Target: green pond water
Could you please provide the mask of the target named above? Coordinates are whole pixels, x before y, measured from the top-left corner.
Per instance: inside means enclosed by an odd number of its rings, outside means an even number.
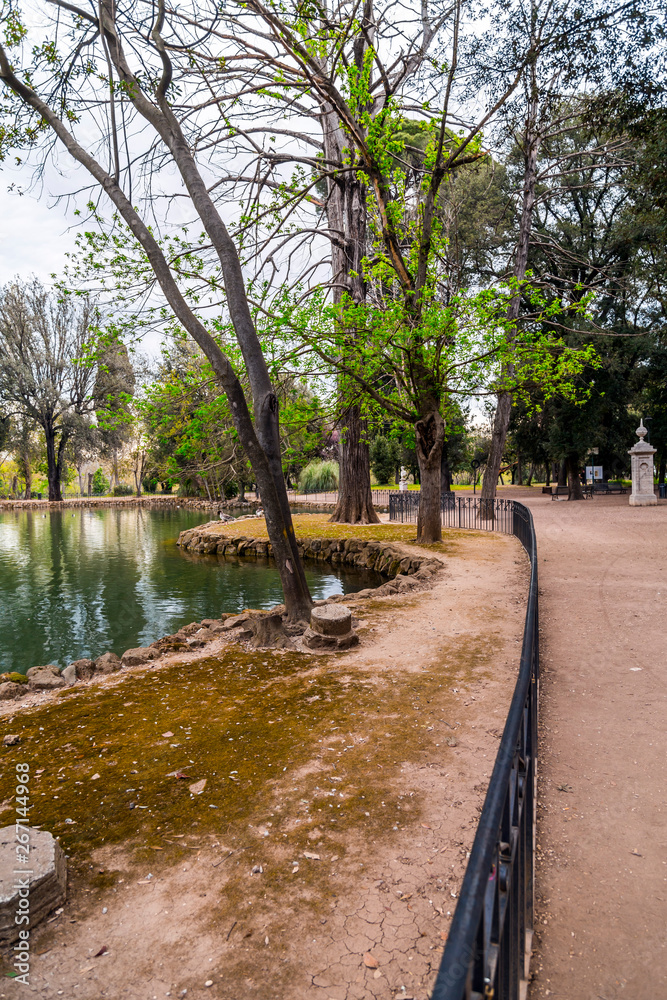
[[[79,657],[96,657],[108,649],[120,655],[128,648],[146,645],[190,622],[246,608],[268,608],[282,601],[282,591],[277,572],[271,561],[230,560],[181,552],[176,543],[179,532],[204,521],[207,515],[186,509],[108,508],[94,510],[65,508],[59,511],[11,511],[0,514],[0,671],[25,671],[33,665],[47,663],[65,664]],[[350,592],[377,584],[377,576],[306,562],[306,574],[314,599]],[[252,521],[239,523],[239,534],[252,535]]]

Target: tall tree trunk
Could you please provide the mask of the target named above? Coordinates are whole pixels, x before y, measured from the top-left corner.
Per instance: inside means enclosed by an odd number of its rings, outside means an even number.
[[[521,280],[525,278],[535,202],[537,171],[537,161],[540,137],[537,128],[537,116],[538,106],[535,79],[533,70],[533,94],[530,101],[525,137],[523,195],[521,219],[513,273],[515,278]],[[508,390],[502,389],[498,395],[498,403],[494,419],[491,446],[483,479],[481,498],[491,501],[496,495],[496,487],[509,425],[512,397]],[[521,297],[517,294],[508,306],[507,317],[511,324],[515,324],[519,316]],[[503,373],[506,379],[514,375],[513,365],[507,365]],[[492,516],[493,505],[488,505],[488,513]],[[481,514],[485,505],[480,505]]]
[[[659,469],[658,481],[659,485],[663,485],[665,481],[665,476],[667,469],[667,447],[663,445],[660,452]]]
[[[585,500],[579,474],[579,464],[578,455],[570,453],[567,457],[566,462],[568,482],[568,500]]]
[[[357,523],[368,524],[379,523],[379,519],[373,505],[370,478],[370,461],[365,422],[362,418],[360,408],[356,405],[350,405],[344,412],[341,419],[339,446],[339,484],[338,501],[329,521],[340,523]]]
[[[367,251],[366,241],[367,211],[365,186],[348,170],[329,180],[326,210],[329,228],[333,236],[331,244],[333,291],[333,303],[340,304],[346,294],[357,304],[364,304],[366,297],[366,284],[363,272],[363,259]],[[339,498],[330,520],[342,523],[380,523],[372,501],[369,448],[365,425],[360,408],[354,400],[358,397],[358,389],[341,376],[339,387],[341,413],[339,447]],[[322,116],[325,155],[330,162],[342,164],[348,154],[346,137],[333,114],[324,112]],[[355,329],[345,329],[345,338],[352,341],[359,335]],[[366,47],[368,36],[360,36],[362,47]],[[369,23],[364,30],[373,31]]]
[[[426,544],[438,542],[442,539],[441,506],[441,469],[442,451],[445,429],[445,423],[437,407],[435,406],[415,424],[416,449],[419,464],[421,484],[419,502],[417,541]]]
[[[61,501],[62,497],[60,481],[60,467],[59,467],[56,443],[56,432],[50,423],[46,423],[44,427],[47,463],[47,477],[48,483],[49,501]]]
[[[557,486],[566,486],[568,473],[567,468],[567,463],[564,458],[558,466],[558,471]]]
[[[545,463],[545,485],[550,488],[551,482],[551,462],[547,459]]]

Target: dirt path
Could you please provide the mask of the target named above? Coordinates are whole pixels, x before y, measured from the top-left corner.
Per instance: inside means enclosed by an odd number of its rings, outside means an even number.
[[[667,815],[666,774],[667,650],[665,616],[667,605],[667,505],[630,509],[625,496],[575,503],[530,500],[538,537],[542,652],[541,743],[538,830],[538,928],[531,999],[553,997],[568,1000],[655,1000],[667,996]]]
[[[437,971],[516,677],[528,578],[527,560],[516,538],[453,531],[435,552],[446,564],[431,590],[355,603],[362,645],[344,654],[317,656],[220,644],[198,658],[115,675],[86,690],[77,689],[1,721],[22,739],[0,758],[1,824],[11,820],[12,767],[19,756],[31,765],[32,823],[58,834],[69,858],[69,894],[65,907],[34,933],[30,990],[0,978],[0,999],[19,1000],[33,994],[49,1000],[155,1000],[164,997],[215,1000],[427,1000]]]

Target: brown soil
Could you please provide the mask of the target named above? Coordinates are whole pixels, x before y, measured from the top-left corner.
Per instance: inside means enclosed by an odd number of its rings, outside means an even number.
[[[4,730],[21,734],[21,745],[2,752],[0,825],[11,821],[11,781],[16,760],[28,760],[34,777],[32,822],[58,834],[69,857],[70,889],[65,909],[34,934],[31,989],[44,998],[136,1000],[185,995],[190,1000],[281,1000],[424,999],[433,984],[514,684],[525,608],[528,563],[516,539],[501,536],[451,531],[443,544],[427,550],[443,559],[446,570],[432,589],[409,595],[355,603],[362,647],[336,656],[307,656],[276,650],[251,651],[222,639],[203,650],[72,690],[4,720]],[[0,997],[23,998],[27,989],[4,979]],[[187,789],[207,778],[202,794]]]
[[[630,508],[626,495],[568,504],[539,498],[528,502],[534,514],[538,541],[542,643],[542,676],[539,805],[538,903],[532,999],[551,997],[572,1000],[655,1000],[667,996],[667,907],[666,760],[665,609],[667,598],[667,504],[649,508]]]

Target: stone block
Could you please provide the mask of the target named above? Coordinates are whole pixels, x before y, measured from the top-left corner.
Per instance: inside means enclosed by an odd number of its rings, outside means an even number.
[[[9,682],[0,683],[0,700],[15,700],[27,693],[27,686],[25,685],[9,681]]]
[[[48,665],[44,666],[36,666],[27,670],[28,684],[31,690],[51,690],[67,686],[67,682],[63,679],[60,671],[58,667],[54,665]]]
[[[46,831],[31,829],[29,835],[29,864],[25,866],[33,874],[17,875],[14,870],[20,867],[16,862],[16,826],[9,826],[0,830],[0,947],[7,948],[19,940],[19,928],[27,928],[32,932],[36,926],[46,918],[51,911],[62,904],[66,897],[66,864],[64,855],[58,842]],[[15,922],[16,913],[26,909],[31,923],[18,925]],[[19,887],[18,880],[27,881],[27,888]]]
[[[66,682],[69,687],[77,683],[76,671],[75,667],[72,663],[63,670],[61,675]]]
[[[303,635],[302,644],[310,649],[317,650],[333,650],[337,648],[337,638],[334,636],[326,636],[319,633],[308,627]]]
[[[311,630],[325,636],[341,636],[351,632],[351,610],[343,605],[328,604],[318,607],[313,607],[311,614]]]
[[[121,669],[121,661],[119,657],[112,652],[106,652],[95,660],[95,673],[104,675],[116,672]]]
[[[85,681],[90,679],[95,674],[96,670],[95,661],[88,658],[81,658],[71,663],[68,667],[74,667],[76,680],[81,681]],[[63,670],[63,675],[66,673]]]
[[[247,614],[240,614],[227,618],[222,625],[221,631],[226,632],[231,631],[231,630],[243,625],[249,621],[250,616]]]
[[[337,639],[337,650],[343,650],[351,648],[359,644],[359,637],[357,633],[351,630],[349,633]]]
[[[127,650],[122,654],[121,663],[123,667],[131,666],[142,665],[153,660],[159,655],[157,650],[150,647],[140,647]]]

